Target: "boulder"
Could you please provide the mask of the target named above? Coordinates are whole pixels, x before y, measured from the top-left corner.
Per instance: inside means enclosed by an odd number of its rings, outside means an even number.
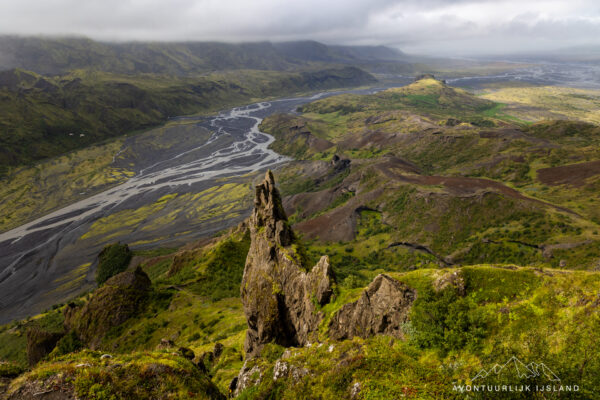
[[[251,356],[259,354],[264,344],[272,342],[285,346],[303,346],[315,335],[323,316],[318,307],[328,303],[333,292],[334,275],[327,256],[323,256],[317,264],[309,272],[305,266],[301,247],[290,226],[283,208],[280,195],[275,186],[273,174],[268,171],[263,182],[256,187],[254,210],[248,222],[251,238],[251,244],[247,258],[241,288],[241,297],[248,325],[245,346],[246,353]]]
[[[364,338],[379,334],[387,335],[398,338],[404,338],[402,325],[408,321],[410,309],[416,297],[416,291],[384,274],[379,274],[368,286],[357,301],[345,305],[333,316],[329,326],[329,334],[332,339],[337,340],[347,339],[357,336]]]
[[[125,271],[107,280],[103,286],[95,291],[91,299],[82,307],[68,307],[65,311],[65,324],[66,328],[74,331],[82,342],[92,349],[96,349],[108,331],[142,312],[151,289],[151,281],[145,272],[139,267],[132,271]]]
[[[262,381],[264,372],[258,365],[248,366],[248,362],[246,360],[237,377],[232,380],[229,386],[229,390],[233,397],[237,397],[241,392],[250,387],[259,385]]]
[[[49,332],[36,327],[28,329],[27,333],[27,350],[28,362],[30,366],[34,366],[51,352],[55,347],[58,342],[64,335],[64,333],[50,332]]]
[[[224,345],[221,343],[217,342],[214,346],[212,351],[214,355],[215,358],[219,358],[221,354],[222,354],[224,349]]]

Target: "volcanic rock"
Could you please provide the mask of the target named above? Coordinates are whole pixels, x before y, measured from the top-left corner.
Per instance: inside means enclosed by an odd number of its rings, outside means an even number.
[[[389,335],[398,338],[403,338],[402,324],[408,321],[409,313],[417,293],[412,289],[384,274],[379,274],[368,286],[356,302],[344,305],[333,317],[329,326],[329,334],[331,339],[338,340],[348,339],[357,336],[365,338],[378,334]]]
[[[27,350],[28,362],[30,366],[34,366],[36,364],[51,352],[55,347],[57,343],[64,335],[64,333],[49,332],[38,328],[32,328],[27,331]]]
[[[285,346],[304,346],[315,333],[323,316],[317,307],[328,303],[333,292],[332,287],[334,276],[327,256],[323,256],[310,272],[306,270],[300,245],[288,223],[279,192],[275,186],[273,174],[269,171],[261,184],[257,186],[253,213],[248,222],[251,238],[251,244],[247,258],[241,288],[241,297],[248,325],[245,346],[246,353],[251,356],[259,354],[264,344],[272,342]]]
[[[65,326],[76,333],[82,342],[86,343],[91,349],[97,348],[101,341],[109,330],[123,323],[132,317],[140,313],[143,309],[151,289],[151,281],[145,272],[139,267],[132,271],[125,271],[107,280],[102,287],[96,290],[91,300],[80,309],[72,307],[65,308]]]

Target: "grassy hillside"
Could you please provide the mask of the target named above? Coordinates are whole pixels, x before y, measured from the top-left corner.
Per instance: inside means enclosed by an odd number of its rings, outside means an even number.
[[[407,59],[402,53],[394,49],[382,46],[329,46],[313,41],[304,41],[277,43],[263,42],[234,44],[211,42],[184,42],[180,43],[152,42],[108,43],[82,38],[52,38],[0,36],[0,52],[3,56],[0,60],[0,70],[18,67],[46,75],[64,74],[75,69],[88,69],[119,74],[134,74],[147,73],[183,76],[225,70],[253,69],[258,70],[296,70],[313,65],[336,64],[361,64],[375,62],[400,62]]]
[[[383,271],[417,291],[418,299],[412,309],[405,340],[380,337],[334,341],[327,337],[329,318],[344,305],[357,299],[363,287],[361,283],[339,279],[354,266],[337,260],[332,263],[339,281],[334,301],[323,309],[325,316],[318,342],[308,347],[287,349],[270,344],[258,358],[247,360],[246,368],[256,368],[255,385],[242,392],[239,397],[245,399],[273,398],[278,399],[309,398],[317,392],[325,399],[349,398],[358,383],[362,399],[378,399],[393,396],[424,399],[465,398],[459,387],[478,383],[472,379],[483,369],[507,362],[514,356],[525,363],[543,363],[559,376],[563,385],[578,385],[578,391],[555,393],[494,393],[495,398],[592,398],[597,395],[600,366],[590,349],[598,339],[600,317],[596,293],[600,288],[600,275],[596,272],[489,265],[477,265],[454,268],[427,267],[407,272],[389,272],[393,263],[381,262],[379,270],[367,272],[369,280]],[[205,370],[222,393],[227,395],[229,383],[244,365],[243,342],[246,325],[238,294],[249,238],[241,231],[226,235],[205,246],[191,247],[172,253],[138,253],[138,260],[153,281],[153,294],[144,310],[107,334],[96,353],[62,342],[46,360],[11,383],[7,390],[15,391],[49,382],[61,382],[61,387],[71,388],[83,399],[99,398],[99,393],[125,398],[142,385],[158,397],[172,393],[173,398],[196,398],[211,385],[184,356],[179,347],[191,349],[201,372]],[[11,363],[13,369],[25,369],[25,332],[33,326],[62,330],[63,305],[54,310],[29,320],[6,325],[0,331],[0,358]],[[510,380],[511,384],[548,385],[547,376],[525,378],[508,371],[501,376],[484,378],[479,384],[496,384]],[[468,393],[474,399],[490,398],[484,393]],[[158,365],[169,366],[159,375],[152,373]],[[75,301],[84,304],[94,297],[93,293]],[[281,373],[282,363],[295,373]],[[110,358],[99,358],[108,352]],[[311,252],[319,249],[307,246]]]
[[[360,268],[374,269],[383,262],[401,269],[436,263],[446,265],[470,263],[516,263],[522,265],[566,266],[584,269],[596,268],[600,260],[600,233],[597,197],[589,194],[597,192],[600,129],[596,126],[582,122],[548,121],[532,124],[509,115],[502,106],[427,77],[409,86],[366,96],[342,95],[313,102],[302,107],[303,115],[275,115],[264,120],[260,128],[278,138],[272,148],[301,160],[282,170],[282,186],[287,196],[286,207],[296,228],[324,252],[331,251],[338,260],[356,266],[355,279],[361,279]],[[327,165],[334,155],[348,160],[346,165]]]
[[[6,173],[8,168],[58,155],[70,150],[84,147],[102,140],[160,124],[172,116],[217,110],[224,107],[267,97],[321,89],[362,85],[375,82],[374,78],[361,70],[351,67],[315,70],[304,72],[265,72],[251,71],[228,74],[223,73],[193,78],[181,78],[158,75],[143,75],[130,76],[81,70],[54,77],[43,76],[32,72],[16,69],[0,72],[0,173]]]

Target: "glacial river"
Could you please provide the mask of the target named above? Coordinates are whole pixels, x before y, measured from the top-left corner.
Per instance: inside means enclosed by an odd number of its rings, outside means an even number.
[[[153,245],[174,246],[213,234],[237,223],[242,218],[227,220],[209,220],[190,229],[185,222],[179,223],[175,220],[161,232],[150,232],[143,230],[82,243],[81,238],[97,220],[123,210],[141,208],[168,194],[197,193],[224,182],[240,181],[240,177],[250,173],[275,167],[289,160],[268,148],[275,138],[260,131],[258,127],[263,118],[276,112],[294,112],[299,105],[321,98],[341,93],[372,93],[381,89],[371,89],[320,93],[313,96],[282,99],[233,108],[212,117],[177,117],[188,126],[180,143],[162,151],[154,151],[136,162],[136,175],[120,185],[67,206],[12,230],[0,234],[0,323],[42,311],[48,307],[93,286],[93,276],[91,272],[82,278],[72,272],[79,266],[94,262],[99,252],[105,244],[120,241],[130,243],[160,236],[165,238]],[[121,153],[137,145],[136,153],[145,154],[138,136],[126,139]],[[65,287],[66,282],[77,278],[81,281],[72,287]],[[180,134],[176,123],[171,134]],[[122,161],[115,155],[115,164]],[[405,84],[412,80],[407,78]]]
[[[382,89],[374,89],[320,93],[313,96],[283,99],[257,103],[224,111],[212,117],[181,117],[173,119],[186,122],[187,129],[167,128],[163,135],[170,135],[169,145],[158,151],[148,151],[143,143],[144,134],[128,138],[119,154],[115,154],[115,164],[124,163],[133,164],[136,174],[125,183],[89,197],[0,235],[0,323],[32,315],[94,286],[93,268],[80,276],[77,268],[94,262],[99,252],[106,243],[121,241],[128,243],[141,242],[153,238],[151,246],[177,246],[215,233],[238,222],[249,212],[249,208],[237,219],[207,219],[204,223],[188,226],[186,219],[176,219],[155,231],[142,229],[93,241],[81,239],[95,221],[125,210],[133,210],[152,204],[165,195],[174,194],[197,193],[225,182],[248,182],[247,174],[275,167],[288,160],[267,147],[275,139],[259,131],[258,127],[263,118],[277,112],[293,112],[298,106],[316,99],[341,93],[371,93]],[[595,65],[545,63],[492,76],[447,79],[450,85],[466,87],[477,87],[487,83],[510,80],[549,85],[564,85],[588,88],[600,88],[600,67]],[[396,87],[411,83],[413,77],[395,76]],[[118,155],[132,151],[137,157],[134,163]]]

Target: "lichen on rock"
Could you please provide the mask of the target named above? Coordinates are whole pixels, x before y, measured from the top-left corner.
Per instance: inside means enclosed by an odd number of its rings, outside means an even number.
[[[410,309],[416,297],[416,291],[384,274],[379,274],[363,292],[360,298],[355,302],[345,305],[333,316],[329,326],[329,334],[332,339],[337,340],[349,339],[355,336],[365,338],[379,334],[387,335],[402,339],[404,335],[402,325],[408,321]]]
[[[57,343],[65,334],[61,332],[49,332],[39,328],[35,327],[27,330],[27,350],[28,362],[30,366],[34,366],[45,357],[53,350]]]
[[[251,236],[251,244],[246,263],[241,288],[241,296],[248,325],[245,346],[246,353],[251,356],[259,354],[264,344],[272,342],[285,346],[302,346],[317,334],[318,327],[324,315],[317,308],[329,302],[333,293],[334,275],[327,256],[323,256],[317,264],[307,273],[298,241],[288,222],[272,172],[268,171],[263,182],[257,186],[253,212],[248,223]]]
[[[95,291],[91,299],[81,308],[68,305],[64,311],[66,329],[74,331],[82,342],[92,349],[96,349],[110,329],[116,327],[142,311],[151,290],[151,281],[145,272],[139,267],[132,271],[123,272],[107,280],[103,286]]]

